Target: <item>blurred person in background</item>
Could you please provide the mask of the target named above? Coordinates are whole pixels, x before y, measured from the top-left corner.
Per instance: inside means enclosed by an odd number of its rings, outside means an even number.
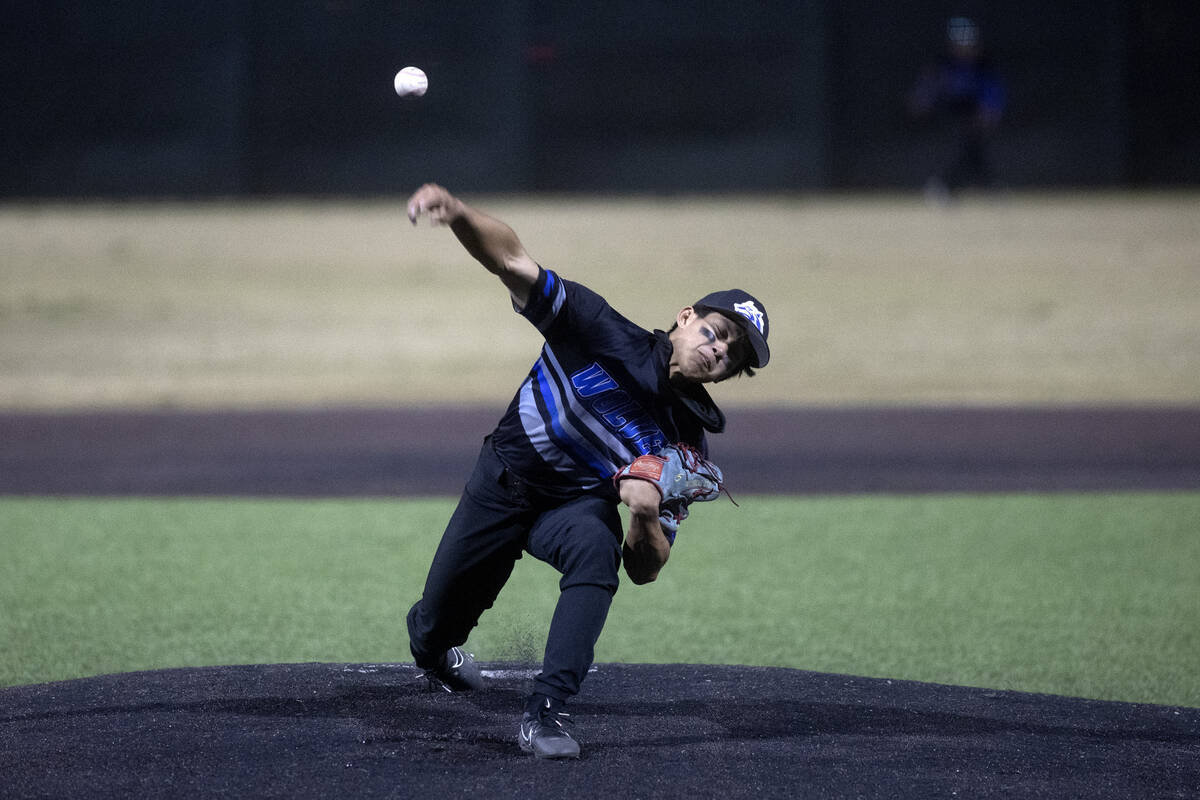
[[[908,112],[916,119],[949,122],[955,130],[956,148],[948,163],[929,177],[926,186],[927,198],[946,201],[956,191],[969,187],[990,188],[996,183],[989,152],[990,143],[996,132],[1006,105],[1006,92],[1002,79],[982,45],[979,28],[975,22],[965,17],[954,17],[947,22],[947,49],[938,59],[923,70],[908,95]]]

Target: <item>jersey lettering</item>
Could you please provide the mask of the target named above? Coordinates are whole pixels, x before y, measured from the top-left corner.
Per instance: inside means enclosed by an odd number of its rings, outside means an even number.
[[[598,363],[593,362],[591,365],[577,372],[571,376],[571,383],[581,397],[585,398],[616,389],[618,385]]]
[[[570,379],[572,386],[590,408],[591,412],[609,428],[623,439],[633,443],[638,452],[650,454],[666,444],[666,438],[657,424],[598,363],[594,362],[588,366],[574,373]]]
[[[630,399],[627,392],[618,389],[607,396],[598,398],[592,402],[592,407],[596,413],[600,415],[611,428],[617,429],[624,425],[630,412],[636,413],[641,410]]]

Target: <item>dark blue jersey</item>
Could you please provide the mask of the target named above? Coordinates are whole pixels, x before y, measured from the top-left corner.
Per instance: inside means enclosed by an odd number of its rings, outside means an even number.
[[[666,332],[644,330],[612,309],[602,297],[582,285],[559,278],[554,272],[542,269],[521,314],[539,329],[547,343],[492,436],[496,451],[507,467],[528,482],[558,494],[586,492],[612,493],[611,476],[639,455],[655,452],[665,445],[681,441],[706,451],[705,430],[720,432],[725,419],[705,390],[699,385],[678,389],[668,382],[668,363],[672,348]]]
[[[1004,86],[997,72],[985,61],[975,61],[945,57],[939,62],[936,75],[937,85],[937,103],[948,111],[961,114],[974,114],[984,111],[997,115],[1003,112],[1006,102]]]

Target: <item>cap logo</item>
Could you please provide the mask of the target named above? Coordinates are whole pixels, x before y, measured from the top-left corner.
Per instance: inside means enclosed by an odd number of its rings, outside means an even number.
[[[757,307],[752,300],[733,304],[733,310],[747,319],[752,323],[761,335],[764,330],[764,313]]]

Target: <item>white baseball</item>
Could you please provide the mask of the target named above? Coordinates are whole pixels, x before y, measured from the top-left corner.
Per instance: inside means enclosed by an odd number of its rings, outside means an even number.
[[[414,66],[407,66],[398,72],[394,79],[394,86],[396,93],[400,96],[421,96],[426,93],[428,86],[428,80],[426,74],[420,69]]]

